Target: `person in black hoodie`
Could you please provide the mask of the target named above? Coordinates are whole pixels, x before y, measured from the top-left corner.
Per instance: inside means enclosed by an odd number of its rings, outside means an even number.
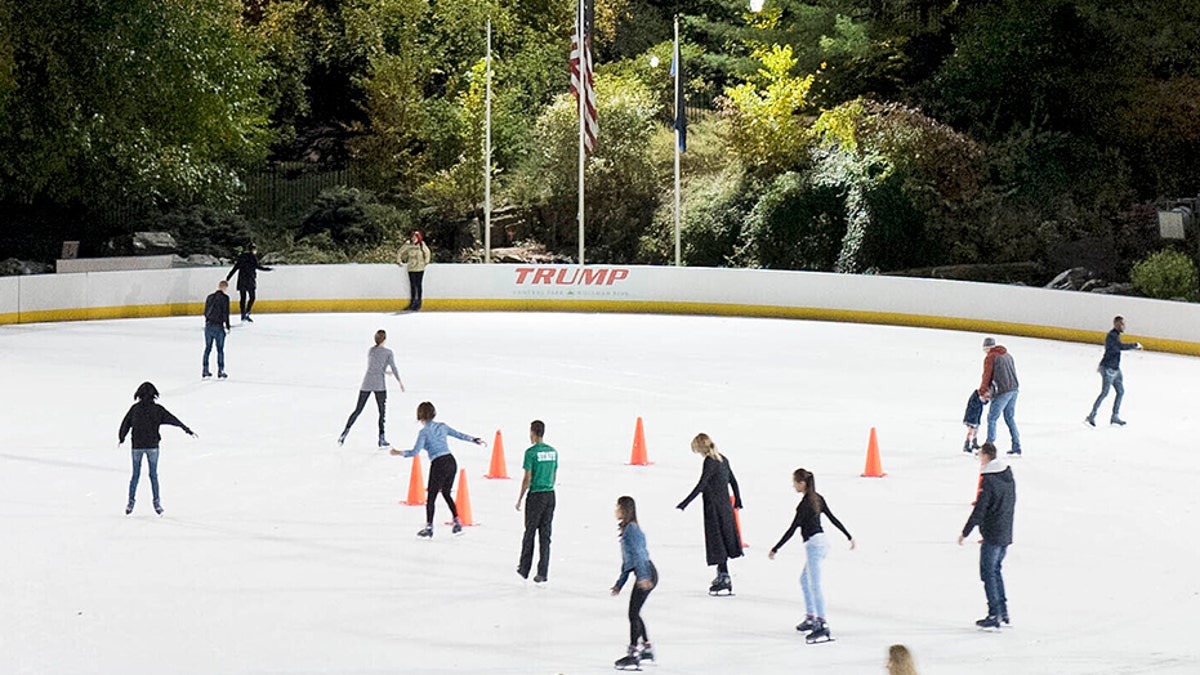
[[[983,537],[980,553],[980,571],[988,606],[988,615],[975,623],[981,628],[999,628],[1001,623],[1009,624],[1007,603],[1001,567],[1008,545],[1012,543],[1012,533],[1016,494],[1012,469],[996,458],[996,447],[991,443],[986,443],[980,448],[981,478],[980,490],[973,510],[958,538],[960,547],[977,525]]]
[[[147,381],[139,386],[134,396],[137,402],[128,411],[121,424],[119,432],[119,445],[124,443],[126,437],[132,430],[132,475],[129,486],[128,501],[125,513],[129,515],[133,511],[143,455],[149,458],[149,477],[152,485],[154,510],[160,515],[164,512],[161,506],[157,470],[160,438],[159,427],[163,424],[178,426],[195,439],[199,436],[163,407],[154,401],[159,395],[155,386]]]
[[[218,378],[223,379],[227,377],[225,370],[224,348],[225,338],[231,328],[229,318],[229,298],[225,292],[228,286],[227,280],[221,280],[218,285],[218,290],[206,297],[204,313],[205,321],[205,347],[202,366],[202,378],[208,378],[212,376],[209,367],[209,359],[213,345],[217,347]]]
[[[828,641],[832,639],[825,621],[825,609],[821,578],[822,561],[828,554],[828,546],[821,523],[821,515],[825,515],[849,540],[851,550],[855,549],[855,541],[845,527],[832,513],[826,501],[816,490],[814,473],[798,467],[793,473],[793,488],[803,495],[790,526],[767,556],[773,560],[779,549],[800,529],[806,550],[806,563],[800,578],[806,606],[806,619],[795,627],[797,631],[808,633],[806,641],[811,643]]]
[[[727,560],[743,556],[740,537],[735,520],[734,509],[742,509],[742,502],[737,482],[726,458],[718,452],[714,443],[707,434],[700,433],[692,440],[691,451],[704,456],[702,474],[695,487],[684,500],[676,506],[683,511],[695,497],[702,494],[707,564],[717,566],[717,577],[710,583],[709,594],[732,594],[732,584],[728,569]],[[731,486],[733,493],[732,505],[729,492]]]
[[[257,258],[257,247],[251,243],[247,248],[243,249],[226,278],[227,282],[236,272],[238,275],[237,288],[239,292],[239,308],[242,322],[253,322],[250,313],[256,298],[257,276],[257,271],[272,271],[272,268],[262,265]]]

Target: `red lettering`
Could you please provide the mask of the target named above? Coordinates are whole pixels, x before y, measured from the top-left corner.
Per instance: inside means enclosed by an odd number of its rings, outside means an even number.
[[[603,284],[607,274],[608,270],[604,269],[589,269],[585,268],[582,272],[582,280],[580,283],[587,285],[597,284],[595,285]]]
[[[518,275],[516,283],[521,284],[525,282],[525,280],[529,273],[533,272],[535,270],[532,268],[517,268],[516,271]]]
[[[625,279],[628,276],[629,272],[627,269],[614,269],[611,274],[607,285],[611,285],[616,281]]]
[[[548,284],[552,284],[555,270],[551,269],[538,269],[534,275],[533,284],[537,284],[541,283]]]
[[[564,269],[560,270],[557,278],[556,283],[560,285],[573,285],[575,284],[579,274],[579,268],[574,268],[574,273],[572,277],[568,282],[566,279],[566,275],[569,269]]]

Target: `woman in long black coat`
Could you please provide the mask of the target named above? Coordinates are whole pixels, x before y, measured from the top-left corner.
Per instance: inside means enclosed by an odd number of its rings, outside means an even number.
[[[707,434],[701,433],[694,438],[691,445],[692,451],[705,457],[701,476],[695,488],[677,507],[682,511],[697,495],[702,495],[707,564],[717,566],[717,576],[710,585],[709,594],[732,594],[732,585],[727,564],[728,559],[739,557],[743,555],[740,537],[735,520],[734,508],[742,509],[742,502],[737,482],[726,458],[718,452],[714,443]],[[734,500],[731,505],[728,487],[732,487]]]
[[[257,271],[272,271],[272,268],[262,265],[257,258],[257,247],[253,244],[249,244],[241,253],[226,278],[227,282],[235,273],[238,274],[237,288],[239,292],[239,307],[242,322],[253,322],[250,314],[256,298],[257,278]]]

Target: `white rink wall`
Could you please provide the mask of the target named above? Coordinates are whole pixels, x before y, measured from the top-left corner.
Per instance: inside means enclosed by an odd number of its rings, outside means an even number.
[[[1129,317],[1130,335],[1152,349],[1200,356],[1200,305],[1005,285],[895,277],[764,270],[629,266],[436,265],[427,268],[424,285],[426,311],[565,311],[759,316],[930,327],[1088,342],[1100,342],[1117,314]],[[228,272],[227,268],[180,269],[81,273],[0,278],[0,324],[201,314],[204,298]],[[408,282],[404,269],[393,264],[281,266],[260,274],[256,311],[263,312],[398,311],[407,306]]]

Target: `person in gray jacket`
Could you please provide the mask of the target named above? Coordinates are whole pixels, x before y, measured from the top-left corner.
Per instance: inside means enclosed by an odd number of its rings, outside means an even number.
[[[384,346],[387,336],[385,331],[381,329],[374,334],[375,346],[368,350],[368,367],[360,389],[356,407],[347,420],[345,427],[338,440],[339,445],[343,444],[352,426],[363,409],[369,396],[373,393],[378,407],[378,444],[380,448],[390,448],[385,435],[385,412],[387,395],[386,376],[389,369],[399,384],[402,393],[405,389],[396,365],[393,352]]]
[[[1005,423],[1010,432],[1012,445],[1007,454],[1018,456],[1022,453],[1020,437],[1015,418],[1015,411],[1019,385],[1013,358],[1002,345],[997,345],[994,338],[988,337],[983,342],[983,349],[986,353],[981,384],[978,390],[979,396],[990,403],[987,418],[987,443],[994,443],[996,438],[997,419],[1003,414]]]

